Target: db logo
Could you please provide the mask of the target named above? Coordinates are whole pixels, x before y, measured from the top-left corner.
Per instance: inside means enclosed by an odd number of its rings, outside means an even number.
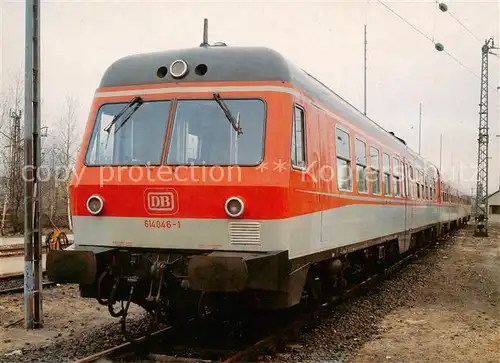
[[[146,211],[151,214],[155,214],[170,215],[177,213],[178,209],[178,198],[176,190],[172,189],[149,189],[145,191],[145,203]]]

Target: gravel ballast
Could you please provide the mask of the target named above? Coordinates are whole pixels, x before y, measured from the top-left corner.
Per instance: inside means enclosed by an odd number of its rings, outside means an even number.
[[[500,254],[500,228],[491,227],[488,239],[472,238],[473,228],[461,229],[454,236],[413,262],[364,296],[350,300],[338,307],[324,322],[304,333],[294,342],[290,342],[284,352],[268,359],[277,362],[317,362],[321,361],[350,363],[401,362],[498,362],[500,355],[500,264],[498,258]]]

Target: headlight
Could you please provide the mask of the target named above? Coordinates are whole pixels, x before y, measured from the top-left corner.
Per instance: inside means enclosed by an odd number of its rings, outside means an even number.
[[[236,197],[231,197],[226,201],[225,206],[225,210],[228,215],[229,216],[234,218],[238,217],[242,215],[244,210],[244,204],[242,200],[240,198]]]
[[[175,78],[181,78],[187,74],[188,70],[188,66],[186,62],[182,60],[175,60],[170,66],[170,74]]]
[[[87,201],[87,208],[89,212],[93,215],[97,215],[102,212],[103,206],[103,200],[100,196],[96,195],[92,195]]]

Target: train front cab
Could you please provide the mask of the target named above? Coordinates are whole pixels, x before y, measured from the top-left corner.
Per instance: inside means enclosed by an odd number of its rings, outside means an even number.
[[[195,291],[249,291],[261,307],[281,307],[295,305],[300,299],[307,269],[298,269],[292,272],[288,254],[288,234],[280,222],[287,217],[290,194],[288,190],[292,124],[294,118],[293,98],[289,92],[255,91],[255,85],[249,85],[248,90],[219,92],[218,95],[238,123],[235,127],[223,111],[211,92],[167,93],[140,94],[142,105],[124,124],[116,123],[128,137],[110,137],[105,129],[130,100],[132,95],[106,97],[106,90],[100,90],[93,103],[71,185],[75,243],[70,250],[50,252],[47,258],[47,271],[52,280],[61,283],[79,283],[83,297],[95,297],[99,278],[111,261],[123,261],[123,256],[139,255],[148,253],[177,254],[187,261],[183,272],[188,275],[186,286]],[[157,197],[164,193],[174,196],[174,210],[162,211],[159,205],[151,208],[150,192]],[[210,180],[210,167],[229,173],[230,164],[238,164],[238,180]],[[234,196],[244,202],[244,212],[231,218],[228,214],[227,203]],[[170,168],[175,178],[167,181],[150,179],[160,168]],[[157,114],[167,114],[165,125],[151,124]],[[141,178],[125,170],[145,170],[146,160],[150,165]],[[130,143],[130,136],[138,140],[131,150],[123,150],[125,142]],[[93,211],[96,194],[104,205]],[[196,148],[186,144],[198,136]],[[238,126],[243,133],[236,138]],[[201,127],[204,120],[210,121]],[[141,138],[141,133],[150,135]]]

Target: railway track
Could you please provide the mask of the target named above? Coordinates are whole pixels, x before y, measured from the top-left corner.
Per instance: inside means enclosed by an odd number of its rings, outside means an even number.
[[[380,270],[374,274],[346,290],[342,295],[333,297],[320,305],[316,305],[313,309],[309,308],[300,313],[287,323],[270,333],[264,334],[264,338],[256,339],[243,348],[234,350],[222,348],[208,349],[188,346],[170,350],[185,350],[197,351],[196,358],[190,353],[188,357],[177,354],[164,354],[169,349],[157,349],[154,345],[165,347],[169,341],[158,345],[156,340],[171,333],[176,334],[176,328],[172,326],[167,327],[152,334],[151,338],[139,344],[125,343],[84,358],[75,361],[74,363],[115,362],[137,361],[138,356],[141,362],[215,362],[232,363],[246,361],[254,361],[257,357],[279,346],[287,340],[294,337],[305,327],[317,324],[330,310],[341,302],[349,299],[375,285],[410,263],[414,259],[419,258],[433,249],[436,245],[431,242],[389,266]],[[437,240],[438,242],[449,239],[453,233]],[[215,355],[220,357],[215,360],[211,358]],[[205,356],[211,356],[208,360]]]
[[[0,295],[10,294],[15,293],[20,293],[24,292],[24,273],[18,273],[12,274],[0,275]],[[47,280],[45,276],[45,271],[43,274],[43,279],[46,280],[42,282],[42,288],[49,288],[57,285],[55,283]]]
[[[24,255],[24,246],[22,245],[14,245],[12,246],[6,246],[0,247],[0,258],[7,257],[11,257]],[[43,245],[42,248],[42,253],[46,253],[47,251],[47,246]],[[71,240],[68,246],[71,246],[72,242]]]
[[[8,257],[19,256],[24,254],[24,246],[19,247],[15,246],[16,247],[4,247],[0,248],[0,258],[4,257]],[[47,248],[46,246],[42,246],[42,253],[46,253],[47,252]]]

